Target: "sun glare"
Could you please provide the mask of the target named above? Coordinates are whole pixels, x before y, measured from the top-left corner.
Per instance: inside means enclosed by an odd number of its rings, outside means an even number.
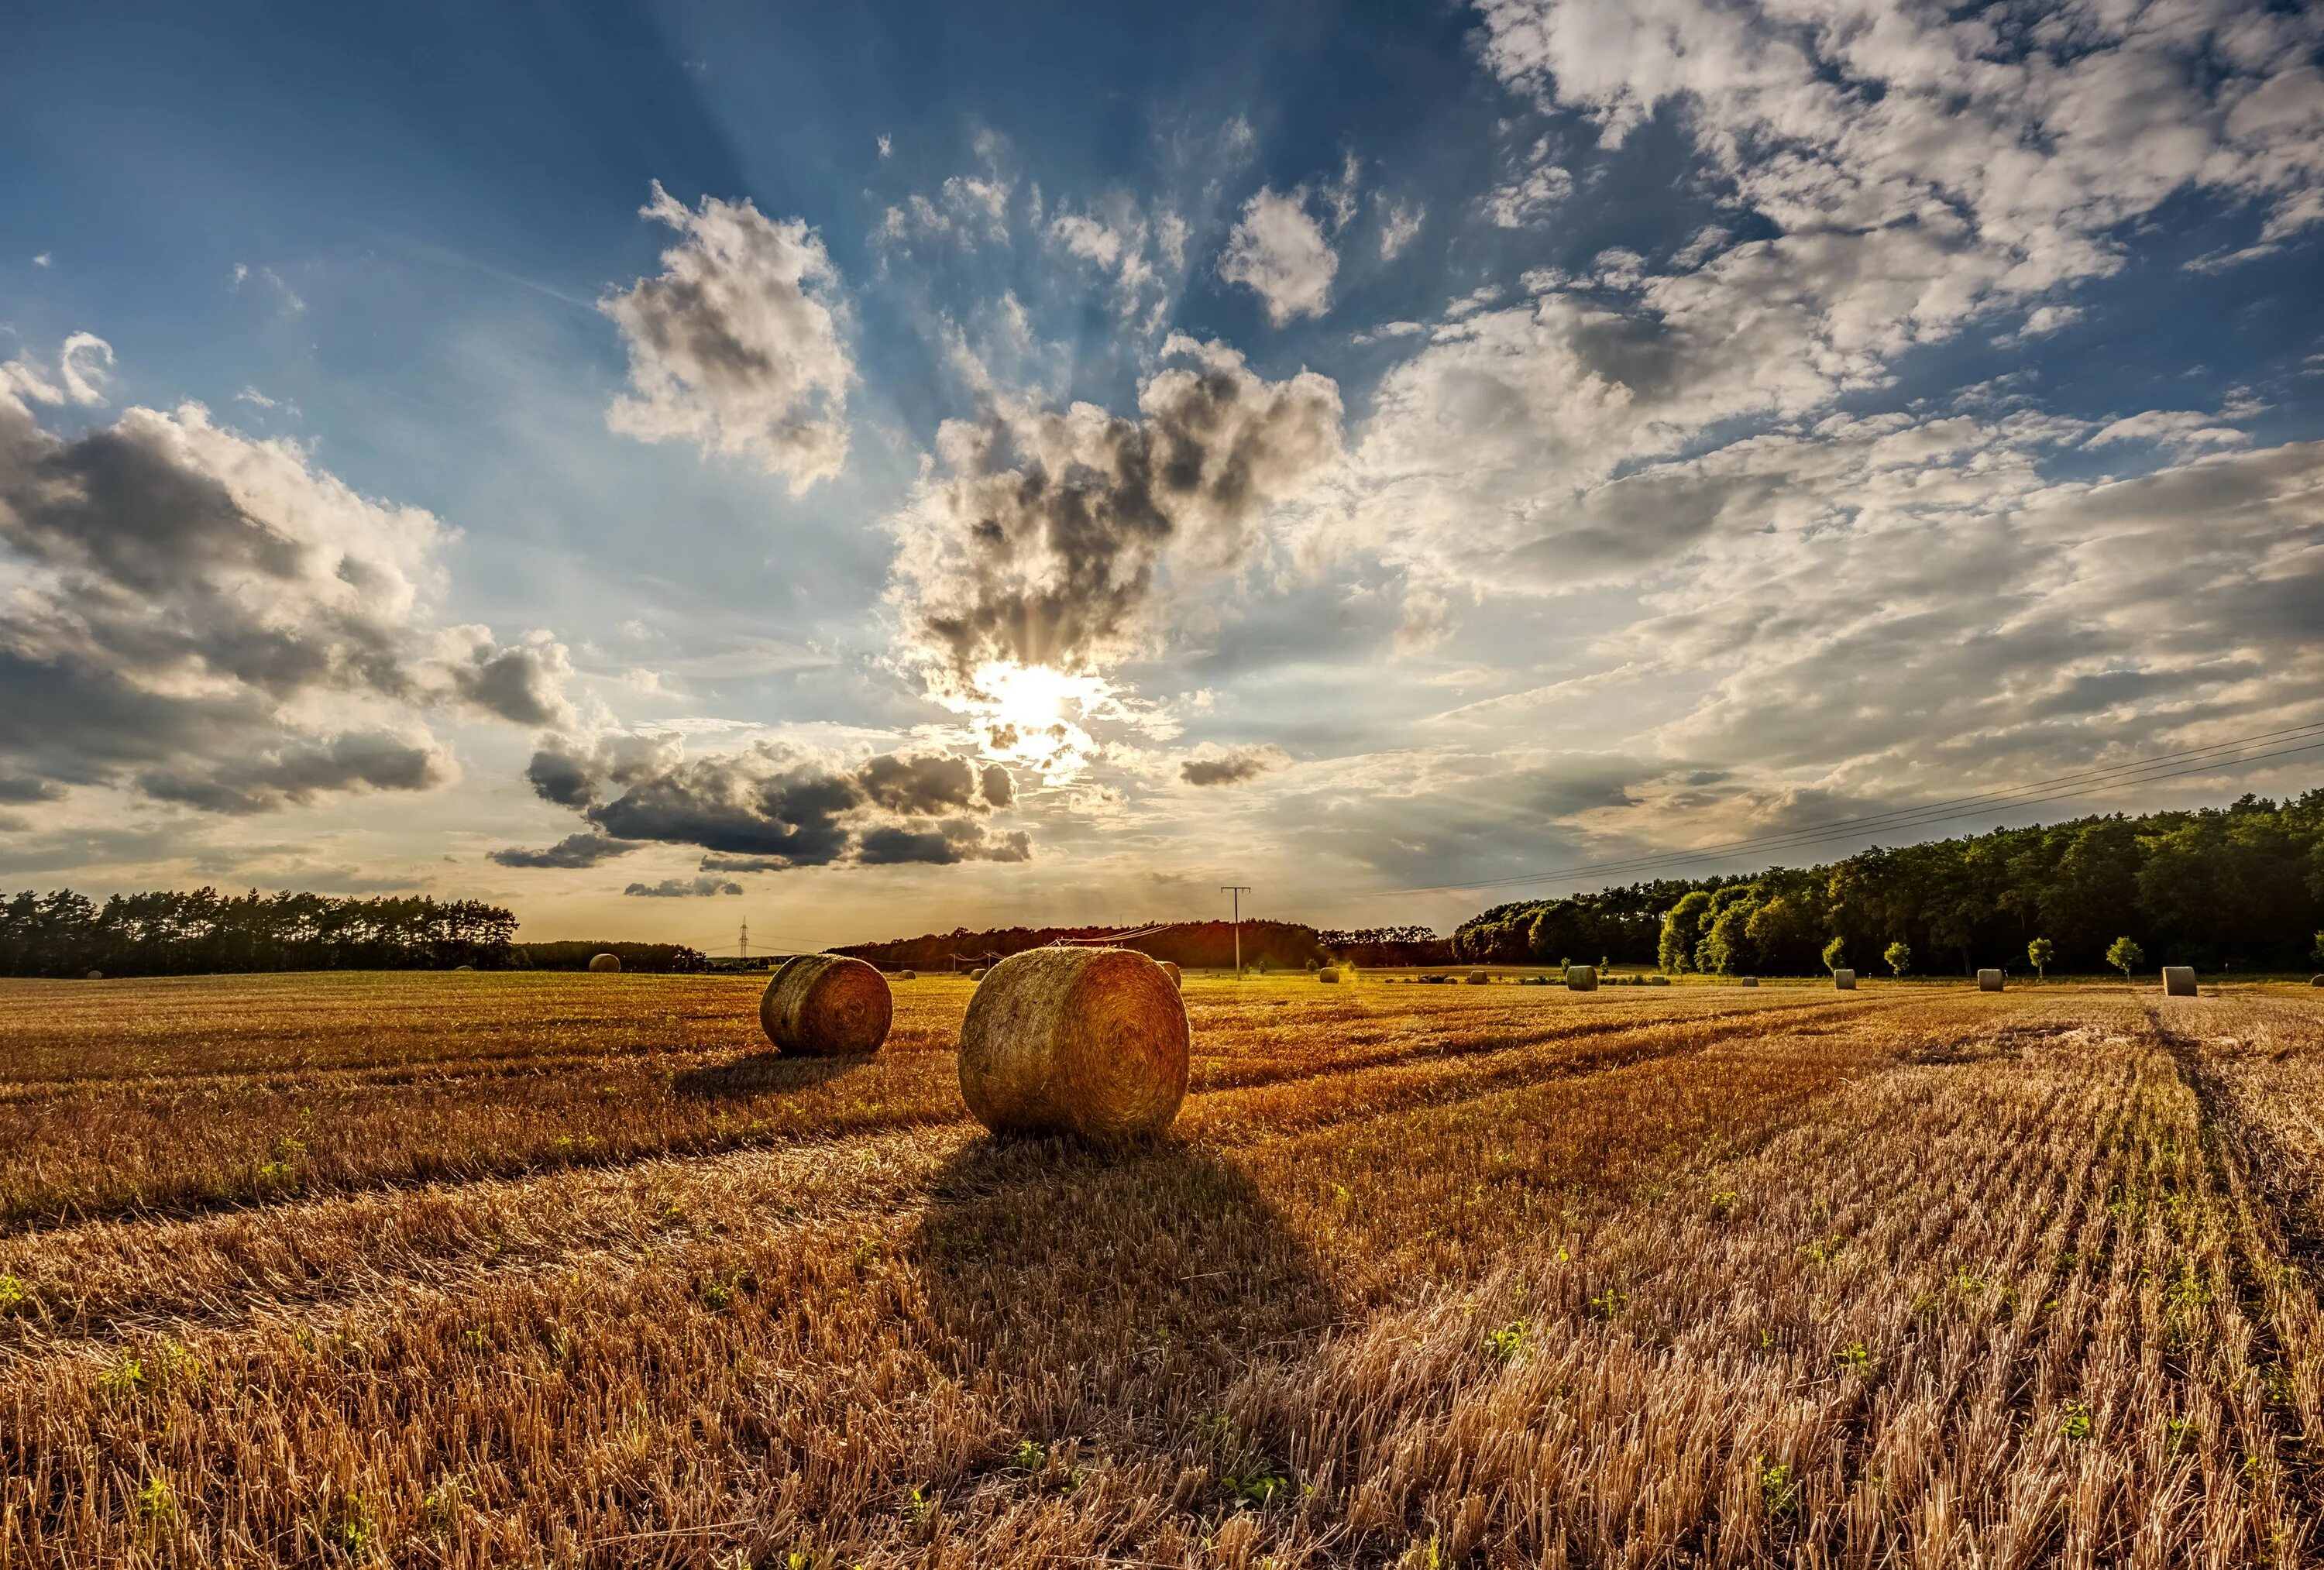
[[[1044,666],[992,661],[978,668],[970,689],[955,704],[975,722],[981,748],[990,757],[1035,769],[1049,783],[1062,783],[1079,776],[1097,750],[1097,743],[1081,721],[1119,707],[1113,686],[1102,676],[1073,674]]]

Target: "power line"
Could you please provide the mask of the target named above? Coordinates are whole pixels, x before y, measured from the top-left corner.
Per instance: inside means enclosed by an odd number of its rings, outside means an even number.
[[[2224,757],[2262,741],[2324,733],[2324,721],[2159,755],[2143,761],[2061,776],[2004,790],[1748,837],[1692,849],[1646,853],[1632,857],[1456,883],[1371,891],[1382,895],[1409,895],[1506,886],[1598,874],[1642,872],[1728,857],[1738,852],[1791,849],[1843,836],[1903,831],[1976,815],[1990,808],[2035,805],[2301,753],[2324,748],[2324,739],[2309,740],[2243,757]],[[2052,791],[2048,787],[2062,785],[2072,787]]]

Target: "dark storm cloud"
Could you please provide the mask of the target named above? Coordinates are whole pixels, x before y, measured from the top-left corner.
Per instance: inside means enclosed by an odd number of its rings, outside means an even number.
[[[432,742],[384,732],[345,732],[327,740],[273,748],[241,758],[178,762],[135,775],[135,785],[151,797],[221,813],[245,814],[309,803],[329,794],[359,791],[419,791],[451,777],[447,758]]]
[[[846,864],[1026,859],[1030,841],[1022,834],[989,836],[978,818],[1014,800],[1014,785],[1005,769],[935,752],[880,755],[851,767],[837,767],[780,745],[762,741],[743,751],[687,759],[662,739],[617,734],[586,746],[551,738],[537,750],[527,773],[538,794],[552,803],[576,808],[597,830],[619,841],[684,844],[706,850],[700,868],[707,875]]]
[[[1284,766],[1289,760],[1279,748],[1269,747],[1240,748],[1216,757],[1189,758],[1181,765],[1181,777],[1188,785],[1205,787],[1242,784]]]
[[[650,885],[641,882],[631,883],[623,890],[624,895],[658,898],[739,895],[744,892],[741,885],[705,875],[692,879],[670,878]]]
[[[898,563],[900,588],[919,640],[958,676],[992,659],[1080,669],[1114,651],[1141,630],[1165,549],[1178,543],[1213,565],[1236,562],[1250,548],[1266,503],[1296,491],[1338,453],[1342,405],[1335,383],[1309,371],[1273,384],[1252,374],[1231,349],[1174,337],[1167,350],[1195,361],[1158,372],[1141,389],[1139,418],[1124,418],[1080,404],[1066,411],[997,411],[981,424],[950,423],[940,438],[951,472],[922,499]]]
[[[616,840],[598,832],[584,831],[568,836],[546,849],[508,848],[487,852],[487,860],[509,868],[587,868],[641,848],[642,841]]]

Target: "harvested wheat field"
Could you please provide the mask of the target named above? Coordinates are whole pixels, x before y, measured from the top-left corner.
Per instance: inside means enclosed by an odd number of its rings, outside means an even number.
[[[2324,1430],[2324,1339],[2312,1270],[2324,1229],[2324,998],[2288,986],[2164,998],[2158,988],[1783,986],[1619,990],[1187,979],[1194,1059],[1185,1106],[1165,1141],[1113,1151],[989,1138],[961,1106],[952,1047],[973,988],[942,977],[899,989],[886,1046],[863,1059],[774,1057],[759,1028],[757,978],[341,976],[0,985],[0,1565],[1404,1565],[2300,1564],[2324,1551],[2311,1435]]]

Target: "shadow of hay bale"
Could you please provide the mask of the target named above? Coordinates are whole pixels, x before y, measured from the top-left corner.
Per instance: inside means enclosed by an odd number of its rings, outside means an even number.
[[[672,1076],[672,1093],[681,1097],[739,1099],[813,1088],[874,1060],[870,1056],[846,1057],[788,1055],[765,1051],[720,1063],[688,1070]]]
[[[1168,1139],[1111,1149],[1049,1139],[975,1141],[940,1170],[911,1247],[928,1309],[955,1376],[999,1399],[1029,1431],[1054,1434],[1139,1431],[1179,1436],[1209,1419],[1222,1393],[1259,1363],[1303,1356],[1338,1311],[1333,1290],[1313,1253],[1237,1165],[1203,1148]]]

